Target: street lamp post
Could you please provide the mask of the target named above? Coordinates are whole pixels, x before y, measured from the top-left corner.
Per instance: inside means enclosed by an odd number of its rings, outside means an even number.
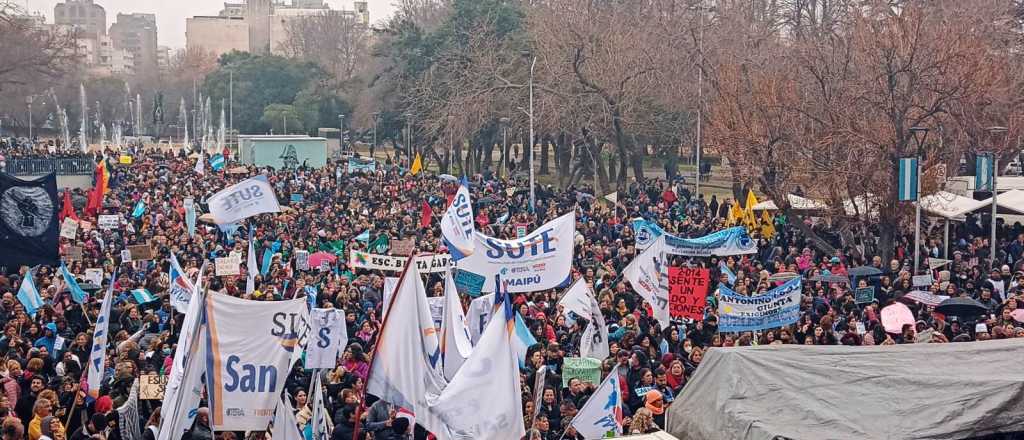
[[[534,82],[534,74],[537,57],[532,55],[529,80],[529,138],[530,142],[529,149],[529,164],[530,170],[529,174],[530,188],[530,212],[535,214],[535,182],[534,159],[534,144],[535,140],[534,125],[534,94],[533,90]]]
[[[378,119],[381,112],[375,112],[372,114],[373,120],[373,136],[372,143],[370,149],[370,155],[371,159],[375,157],[375,151],[377,144],[377,129]]]
[[[26,102],[28,107],[28,138],[30,142],[32,142],[33,136],[33,131],[32,110],[33,98],[34,97],[30,96],[26,98]]]
[[[410,168],[412,166],[413,156],[412,138],[411,125],[412,113],[405,113],[404,115],[406,119],[406,153]]]
[[[920,257],[920,231],[921,213],[920,192],[921,180],[920,175],[922,167],[922,149],[928,134],[929,128],[916,126],[909,129],[915,141],[917,148],[916,160],[917,168],[915,171],[917,176],[917,182],[915,206],[915,213],[914,264],[913,269],[915,276],[918,272]]]
[[[990,248],[991,268],[997,268],[996,254],[997,248],[997,236],[996,232],[997,222],[997,178],[999,167],[997,150],[993,147],[992,154],[992,178],[991,182],[992,192],[991,230],[990,241]],[[1005,127],[1001,126],[993,126],[986,129],[994,136],[1000,134],[1004,134],[1009,130]]]
[[[344,151],[344,124],[345,114],[338,114],[339,122],[339,151],[343,153]]]
[[[502,133],[503,141],[502,145],[501,162],[500,176],[505,176],[507,173],[508,147],[507,140],[507,132],[510,118],[506,117],[503,117],[499,119],[502,129]]]

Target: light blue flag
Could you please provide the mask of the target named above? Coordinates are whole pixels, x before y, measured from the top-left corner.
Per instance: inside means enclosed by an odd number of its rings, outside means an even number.
[[[993,156],[990,154],[978,154],[976,160],[975,191],[992,191],[993,173]]]
[[[131,291],[132,295],[138,304],[143,304],[151,302],[156,301],[158,298],[151,294],[148,290],[144,288],[136,289]]]
[[[519,362],[520,368],[525,368],[528,348],[538,343],[537,341],[529,330],[520,314],[516,311],[515,316],[515,326],[514,333],[516,337],[511,339],[512,350],[516,353]]]
[[[145,214],[146,210],[146,206],[144,200],[139,200],[135,206],[132,213],[132,217],[136,219],[140,218]]]
[[[260,271],[261,275],[266,276],[269,271],[273,256],[281,247],[281,241],[276,241],[271,244],[271,247],[265,250],[263,255],[261,268]]]
[[[31,271],[27,271],[18,292],[17,297],[24,307],[26,312],[29,316],[34,318],[39,308],[43,306],[44,302],[34,282]]]
[[[307,285],[304,288],[306,295],[307,304],[310,310],[316,308],[318,292],[315,286]]]
[[[899,158],[898,201],[914,201],[918,200],[919,182],[919,172],[918,159],[915,157]]]
[[[197,214],[194,205],[186,208],[186,213],[185,218],[189,237],[194,237],[196,228]]]
[[[225,224],[217,225],[219,229],[223,232],[225,236],[225,240],[228,245],[233,245],[235,241],[234,237],[237,231],[240,227],[240,223],[229,223]]]
[[[728,279],[729,285],[734,285],[736,280],[736,276],[728,267],[724,260],[719,260],[719,266],[721,273],[726,275]]]
[[[370,237],[370,235],[369,230],[365,230],[365,231],[356,237],[356,240],[361,241],[365,243],[369,241]]]
[[[226,161],[222,154],[218,153],[211,156],[209,160],[212,171],[219,171],[224,168]]]
[[[82,304],[85,302],[86,294],[75,279],[74,277],[69,271],[63,261],[61,264],[61,269],[65,284],[66,284],[72,296],[72,298],[75,303]]]
[[[509,220],[510,214],[511,213],[507,212],[504,215],[500,216],[497,220],[497,224],[504,224]]]

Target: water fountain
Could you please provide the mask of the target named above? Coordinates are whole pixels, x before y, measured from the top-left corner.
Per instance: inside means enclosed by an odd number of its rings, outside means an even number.
[[[184,133],[184,137],[182,140],[182,146],[186,152],[190,152],[191,150],[189,143],[188,122],[188,115],[184,97],[182,97],[180,102],[178,120],[179,118],[179,123],[183,128]]]
[[[87,126],[88,112],[85,87],[83,83],[80,83],[80,101],[81,121],[79,133],[79,146],[82,153],[88,152],[88,139]]]
[[[220,120],[219,127],[217,133],[217,148],[218,152],[222,152],[225,148],[226,134],[226,123],[224,107],[224,100],[222,99],[221,107],[220,112]]]

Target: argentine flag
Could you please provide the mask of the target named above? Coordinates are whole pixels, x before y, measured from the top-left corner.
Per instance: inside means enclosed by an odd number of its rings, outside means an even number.
[[[520,368],[525,368],[528,348],[538,343],[529,330],[520,314],[516,311],[515,318],[514,337],[511,338],[510,343],[514,352],[518,359]]]
[[[132,213],[132,217],[136,219],[140,218],[144,215],[146,210],[146,206],[144,200],[139,200],[135,206]]]
[[[77,282],[74,277],[69,271],[63,261],[61,264],[61,270],[65,284],[66,284],[74,302],[80,304],[84,304],[86,295]]]
[[[138,304],[145,304],[151,302],[156,301],[158,298],[151,294],[148,290],[144,288],[136,289],[131,291],[132,295]]]
[[[209,158],[211,168],[214,172],[219,171],[224,168],[225,164],[225,159],[222,154],[218,153]]]
[[[38,309],[44,305],[44,302],[35,285],[32,275],[31,270],[26,272],[26,273],[18,292],[17,297],[24,307],[27,314],[34,318]]]

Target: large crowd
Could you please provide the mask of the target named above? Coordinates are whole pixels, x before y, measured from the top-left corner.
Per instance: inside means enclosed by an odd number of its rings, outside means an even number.
[[[167,293],[171,253],[192,277],[207,260],[247,251],[250,228],[254,234],[258,261],[267,249],[274,249],[270,270],[256,277],[256,290],[247,296],[245,257],[241,276],[216,277],[208,270],[204,284],[211,292],[267,302],[303,296],[307,285],[317,288],[316,307],[345,309],[349,343],[333,370],[320,373],[334,427],[332,440],[428,438],[395,408],[363,392],[381,323],[384,277],[396,274],[348,267],[348,252],[399,240],[414,239],[418,252],[445,252],[438,221],[459,184],[425,171],[414,176],[398,164],[384,163],[373,173],[348,173],[345,162],[330,162],[324,168],[262,169],[229,161],[225,170],[198,175],[186,153],[138,152],[132,166],[111,165],[110,191],[99,213],[76,206],[77,215],[94,226],[71,240],[61,238],[61,252],[70,271],[84,284],[86,268],[102,268],[104,280],[82,307],[72,301],[56,267],[12,268],[0,276],[0,414],[4,440],[137,440],[118,410],[132,398],[133,382],[142,375],[168,374],[183,318],[171,305]],[[601,361],[602,376],[620,374],[625,416],[624,433],[648,433],[663,427],[666,411],[700,367],[704,352],[728,347],[773,344],[874,345],[954,342],[1024,337],[1024,327],[1012,315],[1024,302],[1024,227],[1001,225],[995,262],[990,257],[983,219],[973,216],[954,230],[949,264],[935,269],[931,287],[911,286],[912,240],[901,236],[892,261],[881,261],[866,229],[858,245],[843,243],[824,220],[809,226],[838,250],[824,254],[782,214],[763,217],[772,228],[750,228],[758,244],[759,253],[726,259],[724,264],[735,276],[731,289],[748,296],[777,286],[772,274],[791,271],[805,277],[799,322],[782,328],[736,334],[719,332],[713,292],[703,320],[675,320],[665,329],[652,316],[651,309],[621,276],[638,251],[630,219],[641,217],[657,222],[669,233],[685,237],[702,236],[724,228],[732,201],[693,195],[684,179],[631,182],[614,204],[595,195],[592,187],[540,188],[534,213],[528,210],[529,191],[523,178],[501,179],[487,173],[469,177],[477,230],[499,238],[515,238],[517,225],[527,225],[530,230],[567,212],[576,211],[575,278],[584,278],[596,296],[609,330],[610,355]],[[573,378],[564,387],[561,378],[563,359],[577,355],[584,321],[565,314],[558,304],[563,288],[515,295],[516,308],[539,343],[529,348],[521,379],[527,439],[580,438],[569,423],[598,385]],[[258,174],[266,174],[286,209],[225,228],[200,221],[193,237],[187,230],[183,200],[191,196],[202,209],[210,196],[230,184]],[[918,320],[915,328],[888,334],[880,322],[879,309],[920,288],[934,294],[975,297],[990,313],[968,323],[935,313],[931,306],[905,300]],[[107,360],[99,398],[86,397],[81,383],[107,279],[116,271]],[[298,362],[285,385],[301,429],[311,420],[309,387],[313,373]],[[875,301],[857,305],[851,285],[808,280],[821,275],[843,275],[856,266],[872,266],[882,273],[859,282],[876,286]],[[266,438],[270,432],[212,432],[206,407],[186,435],[190,440]],[[160,399],[139,400],[138,421],[142,438],[157,439],[160,422]],[[29,317],[15,294],[29,269],[47,305]],[[338,255],[328,269],[298,270],[294,263],[297,249]],[[678,258],[672,264],[692,264],[712,269],[711,290],[728,280],[717,258]],[[148,243],[156,250],[152,260],[123,262],[121,253],[127,246]],[[96,229],[97,214],[120,214],[124,223],[119,229]],[[441,274],[425,275],[428,296],[441,296],[443,289]],[[941,241],[927,239],[922,250],[924,257],[941,258]],[[161,299],[140,304],[128,292],[142,287]],[[551,372],[535,390],[535,373],[545,364]],[[425,201],[433,213],[429,228],[420,226]],[[82,256],[72,261],[65,257],[70,246],[82,247]],[[135,218],[129,213],[142,199],[146,213]],[[72,200],[86,200],[85,190],[74,190]],[[915,337],[931,328],[929,340]]]

